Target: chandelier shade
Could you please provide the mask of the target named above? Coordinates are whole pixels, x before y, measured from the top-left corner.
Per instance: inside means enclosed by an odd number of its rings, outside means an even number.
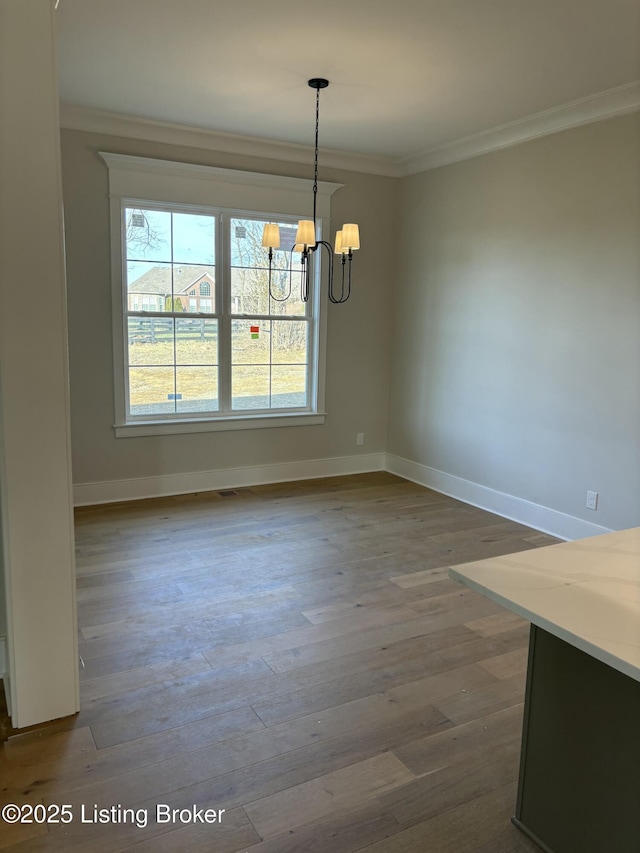
[[[358,250],[360,247],[359,228],[357,224],[351,223],[347,224],[344,224],[342,230],[342,245],[346,250],[348,252]]]
[[[316,245],[316,234],[315,223],[310,220],[300,220],[299,222],[295,240],[296,244],[301,244],[308,248]]]
[[[280,249],[280,235],[279,226],[274,223],[266,223],[263,230],[262,245],[263,247],[271,249]]]

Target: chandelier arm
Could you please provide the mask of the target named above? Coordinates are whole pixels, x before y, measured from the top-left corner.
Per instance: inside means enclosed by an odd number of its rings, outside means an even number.
[[[345,255],[342,255],[342,277],[340,294],[338,297],[334,292],[334,253],[331,244],[321,239],[317,244],[323,246],[327,251],[329,259],[328,284],[328,292],[329,300],[334,304],[341,304],[345,302],[349,299],[351,291],[351,261],[353,257],[351,251],[346,257],[349,262],[346,289],[345,288],[345,263],[346,263]]]
[[[301,301],[304,303],[308,302],[310,287],[310,263],[309,248],[302,251],[301,262],[302,266],[301,287]]]
[[[352,255],[350,252],[348,256],[342,255],[342,266],[341,289],[339,297],[334,294],[331,288],[329,292],[329,299],[334,304],[342,304],[348,300],[351,294],[351,265]],[[345,288],[345,269],[347,257],[349,262],[348,267],[346,289]]]
[[[291,294],[291,279],[289,285],[289,289],[287,295],[283,297],[276,297],[272,291],[272,273],[273,251],[271,247],[269,249],[268,262],[269,260],[268,273],[268,290],[270,299],[272,299],[277,302],[282,302],[287,301]]]

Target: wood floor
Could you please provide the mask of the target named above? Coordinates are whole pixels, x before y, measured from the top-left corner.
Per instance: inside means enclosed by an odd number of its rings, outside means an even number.
[[[9,851],[91,851],[257,853],[520,853],[535,850],[509,822],[515,802],[528,624],[447,578],[447,565],[552,544],[552,538],[389,475],[380,473],[84,509],[77,512],[78,613],[82,711],[78,715],[8,739],[0,753],[3,803],[70,805],[74,820],[68,824],[0,824],[0,848]],[[158,803],[178,809],[225,809],[219,824],[157,822]],[[98,809],[114,809],[115,823],[81,823],[83,805],[85,821]]]

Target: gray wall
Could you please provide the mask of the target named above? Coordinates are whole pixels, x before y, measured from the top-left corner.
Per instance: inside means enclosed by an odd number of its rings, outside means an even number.
[[[99,150],[275,174],[310,177],[308,166],[72,131],[63,131],[62,142],[68,282],[73,459],[74,483],[84,483],[355,455],[386,450],[391,327],[389,307],[394,273],[393,252],[396,241],[389,238],[398,217],[399,182],[395,179],[321,168],[320,179],[345,184],[332,199],[332,222],[359,221],[364,247],[356,256],[352,299],[343,306],[329,306],[326,387],[326,423],[318,426],[115,439],[114,430],[108,187],[107,167],[97,154]],[[355,446],[356,432],[367,434],[364,447]]]
[[[640,525],[640,406],[639,115],[633,114],[578,128],[402,180],[401,287],[397,295],[388,450],[398,456],[610,528]],[[598,513],[584,509],[587,488],[601,493]]]

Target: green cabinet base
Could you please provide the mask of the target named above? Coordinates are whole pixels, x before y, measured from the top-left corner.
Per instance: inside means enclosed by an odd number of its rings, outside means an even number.
[[[531,629],[518,798],[514,824],[548,853],[640,853],[640,683],[532,624]]]

